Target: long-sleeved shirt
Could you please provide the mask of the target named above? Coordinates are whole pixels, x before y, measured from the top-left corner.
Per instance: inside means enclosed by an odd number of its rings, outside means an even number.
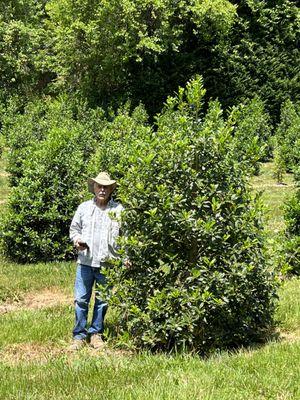
[[[123,210],[123,206],[111,199],[108,203],[106,208],[104,209],[99,208],[96,204],[95,199],[80,204],[72,220],[70,228],[70,238],[74,243],[79,239],[87,244],[89,248],[78,252],[78,263],[95,267],[100,267],[100,264],[108,261],[112,259],[118,258],[118,247],[116,240],[119,235],[120,221],[120,215]]]

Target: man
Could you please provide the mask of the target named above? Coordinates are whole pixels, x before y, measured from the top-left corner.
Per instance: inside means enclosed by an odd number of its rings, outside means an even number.
[[[87,325],[88,309],[94,284],[99,285],[106,284],[105,277],[101,272],[101,268],[107,266],[110,260],[118,257],[116,240],[119,234],[119,219],[123,208],[121,204],[115,202],[111,197],[112,193],[116,186],[116,181],[111,179],[109,175],[105,172],[100,172],[97,177],[88,179],[88,187],[90,192],[94,194],[94,198],[79,205],[71,223],[70,230],[70,237],[78,251],[78,263],[75,282],[75,325],[73,331],[73,342],[71,349],[76,350],[82,347],[89,341],[92,347],[98,349],[103,346],[102,334],[104,329],[104,319],[108,306],[105,300],[96,295],[91,324],[87,330]]]

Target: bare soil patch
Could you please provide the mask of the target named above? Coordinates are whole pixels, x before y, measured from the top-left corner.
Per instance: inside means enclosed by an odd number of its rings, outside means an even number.
[[[68,293],[63,292],[56,288],[48,288],[37,292],[32,292],[27,294],[22,301],[18,302],[7,302],[0,304],[0,315],[5,313],[17,311],[27,309],[32,309],[34,310],[61,305],[73,304],[73,297]]]

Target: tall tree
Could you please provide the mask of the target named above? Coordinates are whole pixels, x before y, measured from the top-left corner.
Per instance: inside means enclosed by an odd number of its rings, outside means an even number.
[[[55,38],[54,64],[57,75],[56,85],[84,94],[93,103],[105,103],[108,99],[130,97],[137,101],[142,100],[152,112],[159,110],[162,102],[170,91],[172,91],[194,71],[193,64],[198,48],[195,37],[205,44],[205,50],[211,41],[226,34],[234,22],[236,15],[236,7],[227,0],[205,0],[201,2],[183,0],[176,2],[169,0],[146,1],[142,0],[133,1],[123,0],[102,1],[86,0],[51,0],[47,7],[50,17],[50,27]],[[206,49],[201,57],[205,59]]]
[[[44,87],[50,80],[53,75],[50,72],[47,62],[49,51],[47,43],[47,35],[43,23],[47,16],[45,10],[46,0],[38,2],[34,0],[9,0],[0,4],[0,85],[2,91],[2,97],[7,97],[14,93],[26,95],[34,93]]]

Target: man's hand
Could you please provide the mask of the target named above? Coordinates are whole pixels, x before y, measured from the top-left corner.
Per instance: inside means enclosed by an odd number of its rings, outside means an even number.
[[[80,251],[82,251],[86,249],[88,249],[88,245],[80,239],[77,239],[74,244],[75,244],[76,249]]]

